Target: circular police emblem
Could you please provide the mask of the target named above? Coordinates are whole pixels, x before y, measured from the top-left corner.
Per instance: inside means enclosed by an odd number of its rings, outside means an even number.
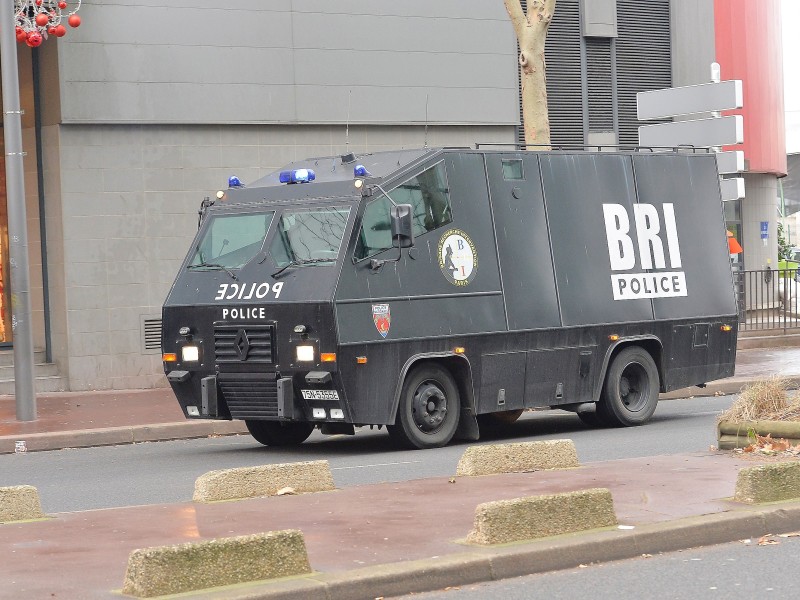
[[[456,229],[452,229],[445,232],[441,237],[438,248],[439,265],[443,273],[449,282],[457,286],[466,286],[474,279],[477,269],[477,250],[470,237],[463,231]]]

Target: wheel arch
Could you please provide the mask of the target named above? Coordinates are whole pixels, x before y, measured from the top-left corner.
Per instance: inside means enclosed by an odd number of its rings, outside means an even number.
[[[609,366],[614,358],[624,349],[632,346],[636,346],[640,347],[650,354],[657,368],[659,379],[659,391],[664,392],[664,384],[663,345],[661,341],[658,337],[651,335],[635,336],[619,339],[608,348],[604,357],[601,369],[601,376],[595,381],[593,395],[593,401],[597,402],[600,398]]]
[[[471,364],[466,356],[450,352],[440,353],[422,353],[411,356],[402,367],[395,389],[390,413],[391,423],[395,423],[402,389],[406,378],[412,369],[423,364],[435,364],[448,370],[455,382],[459,393],[461,407],[466,407],[474,410],[475,402]]]

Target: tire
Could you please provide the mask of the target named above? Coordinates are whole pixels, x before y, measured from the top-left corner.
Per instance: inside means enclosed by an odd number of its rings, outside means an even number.
[[[507,430],[510,425],[517,421],[523,412],[522,408],[503,412],[482,414],[477,416],[480,434],[493,436],[501,433]]]
[[[260,443],[267,446],[291,446],[298,445],[305,441],[310,435],[315,427],[312,423],[296,422],[286,423],[274,421],[254,420],[244,420],[248,430],[254,439]]]
[[[602,396],[597,406],[599,420],[613,426],[633,426],[642,424],[648,421],[654,413],[658,401],[659,385],[659,375],[655,364],[649,353],[641,347],[632,346],[624,349],[614,358],[606,374]]]
[[[460,401],[458,389],[452,376],[446,369],[434,364],[429,364],[415,368],[407,375],[402,388],[395,424],[387,427],[390,435],[394,441],[406,448],[419,449],[432,448],[445,446],[452,438],[458,426],[460,415]]]

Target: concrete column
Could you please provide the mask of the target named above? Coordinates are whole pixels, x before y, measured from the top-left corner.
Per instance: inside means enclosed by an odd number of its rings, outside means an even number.
[[[777,177],[771,174],[745,173],[745,197],[742,202],[742,244],[744,251],[744,260],[746,271],[763,271],[768,267],[774,271],[778,266],[777,225]],[[771,319],[771,312],[764,313],[763,310],[770,311],[778,306],[779,281],[776,273],[747,277],[745,284],[746,307],[750,318],[763,319]],[[761,239],[761,221],[768,222],[768,237],[766,241]]]
[[[745,181],[745,197],[742,202],[742,216],[743,240],[740,240],[744,249],[745,266],[747,270],[762,270],[768,267],[776,269],[778,265],[777,228],[777,178],[770,174],[746,173],[744,177]],[[762,221],[768,222],[768,238],[765,245],[761,237],[760,225]]]

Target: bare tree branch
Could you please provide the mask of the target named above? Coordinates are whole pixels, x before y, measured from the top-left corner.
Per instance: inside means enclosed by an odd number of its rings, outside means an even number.
[[[522,9],[520,0],[504,0],[504,4],[511,19],[518,40],[521,37],[524,27],[528,24],[526,16]]]

